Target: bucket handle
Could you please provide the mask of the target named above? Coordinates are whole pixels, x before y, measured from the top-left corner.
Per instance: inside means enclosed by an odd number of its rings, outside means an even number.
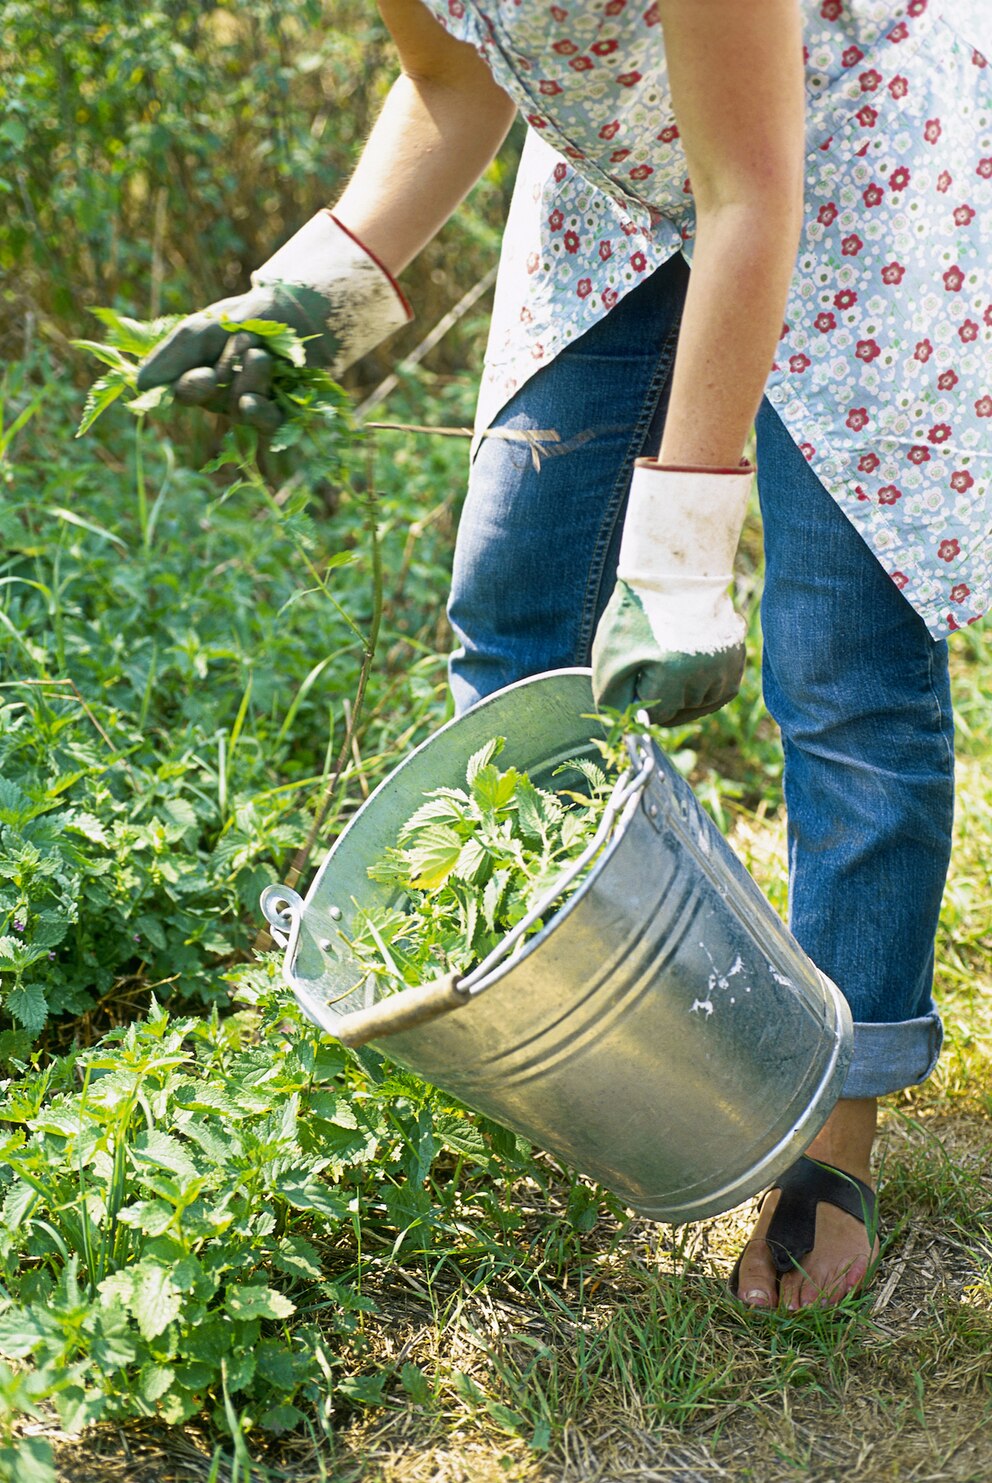
[[[388,996],[365,1009],[351,1012],[341,1018],[334,1031],[337,1039],[347,1047],[356,1048],[376,1039],[420,1026],[468,1003],[469,997],[459,984],[456,975],[450,974],[431,982],[406,989],[398,994]]]

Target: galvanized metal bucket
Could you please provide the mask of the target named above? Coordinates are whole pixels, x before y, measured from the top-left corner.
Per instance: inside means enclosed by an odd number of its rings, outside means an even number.
[[[305,899],[287,887],[268,887],[261,904],[275,936],[286,949],[284,975],[308,1017],[349,1045],[371,1041],[389,1056],[603,1184],[641,1214],[675,1224],[728,1210],[773,1181],[811,1141],[839,1096],[850,1057],[851,1017],[840,992],[805,956],[670,762],[641,736],[628,740],[632,766],[614,791],[594,863],[573,896],[525,943],[512,938],[460,983],[448,978],[373,1001],[343,940],[357,906],[390,903],[391,891],[366,875],[432,787],[462,784],[469,757],[494,736],[507,738],[499,765],[525,769],[543,786],[562,762],[580,755],[598,757],[589,671],[565,670],[523,681],[490,697],[431,736],[377,788],[335,843]]]

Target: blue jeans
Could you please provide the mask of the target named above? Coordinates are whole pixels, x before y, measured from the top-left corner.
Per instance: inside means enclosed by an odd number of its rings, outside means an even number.
[[[763,680],[766,704],[781,729],[785,760],[791,929],[807,953],[846,995],[856,1024],[855,1051],[844,1097],[878,1096],[924,1080],[934,1068],[942,1030],[931,996],[936,926],[949,857],[953,806],[953,730],[946,643],[934,639],[819,482],[767,400],[757,419],[758,476],[765,544]],[[459,645],[451,660],[451,686],[458,711],[505,684],[541,671],[588,663],[593,632],[613,586],[633,459],[658,448],[688,271],[681,259],[673,259],[627,296],[611,313],[533,377],[501,412],[496,427],[558,431],[561,440],[535,460],[525,443],[486,438],[475,458],[456,548],[449,616]]]

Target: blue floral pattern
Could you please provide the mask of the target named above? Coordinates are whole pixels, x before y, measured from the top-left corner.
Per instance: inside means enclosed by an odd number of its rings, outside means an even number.
[[[808,140],[806,221],[779,351],[767,395],[818,475],[936,637],[974,621],[992,605],[992,67],[992,22],[986,0],[800,0],[804,14]],[[484,9],[468,0],[425,0],[449,32],[477,47],[530,126],[505,237],[479,410],[483,428],[529,376],[598,320],[642,278],[680,249],[691,258],[694,203],[668,87],[657,7],[642,0],[500,1]]]

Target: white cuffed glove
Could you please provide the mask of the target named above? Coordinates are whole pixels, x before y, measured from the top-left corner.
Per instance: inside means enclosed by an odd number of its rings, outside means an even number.
[[[656,724],[677,726],[720,708],[738,692],[745,659],[745,622],[734,610],[728,591],[754,470],[744,463],[738,470],[693,470],[668,468],[643,458],[636,463],[623,530],[616,586],[597,628],[593,646],[593,686],[597,703],[623,710],[636,701]]]
[[[281,413],[270,395],[272,358],[248,332],[232,333],[218,321],[272,320],[287,324],[306,340],[306,362],[336,376],[413,317],[410,307],[388,270],[325,208],[310,220],[264,264],[252,274],[250,291],[215,303],[183,320],[142,364],[138,374],[138,390],[173,383],[177,400],[208,407],[267,430],[279,423]]]

